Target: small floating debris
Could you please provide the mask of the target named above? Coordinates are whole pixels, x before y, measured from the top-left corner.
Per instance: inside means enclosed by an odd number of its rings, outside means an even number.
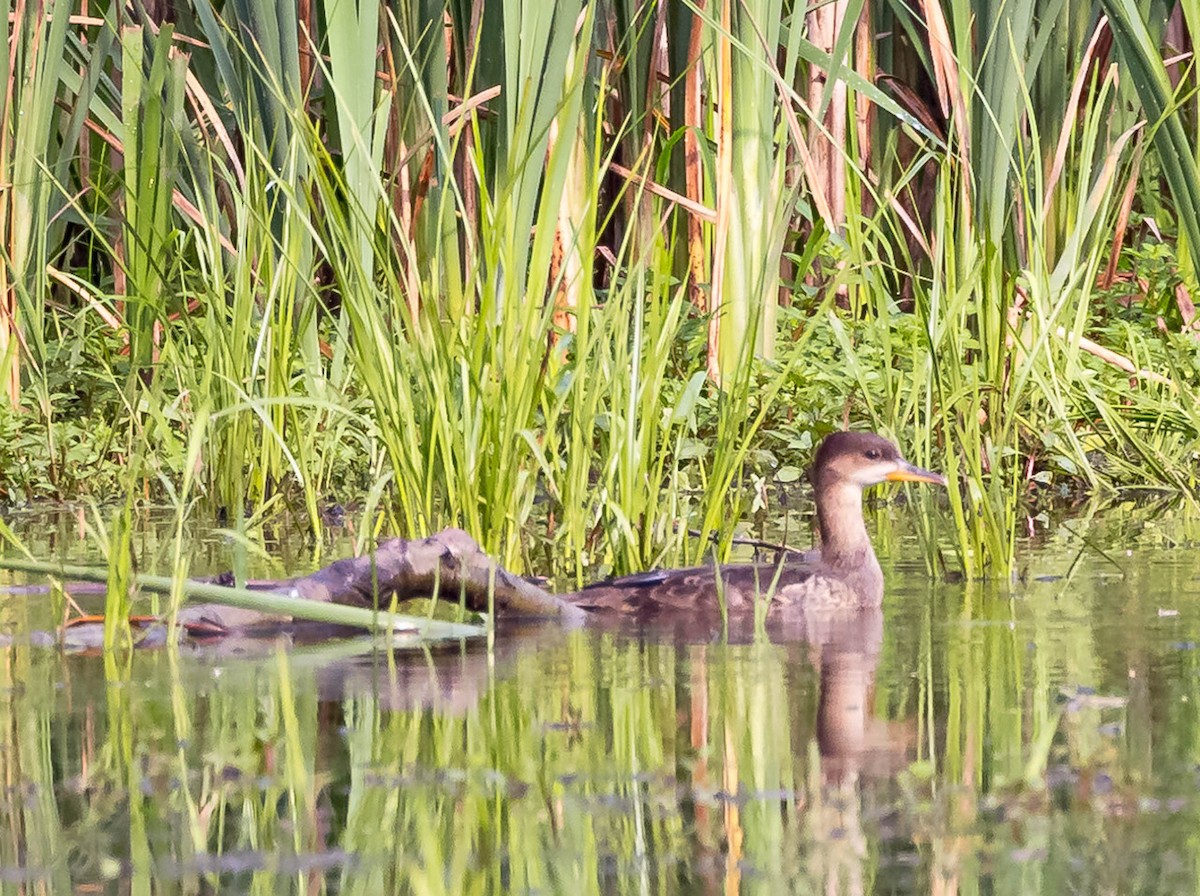
[[[1159,607],[1156,614],[1161,618],[1166,617],[1175,617],[1179,615],[1179,610],[1168,608],[1163,608]]]

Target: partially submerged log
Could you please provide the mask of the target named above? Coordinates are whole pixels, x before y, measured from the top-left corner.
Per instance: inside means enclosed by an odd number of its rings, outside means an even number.
[[[393,605],[416,599],[436,599],[477,612],[492,614],[495,620],[552,619],[568,625],[582,621],[585,611],[500,567],[464,530],[448,529],[420,540],[393,539],[380,543],[370,555],[336,561],[308,575],[288,580],[252,582],[240,589],[230,574],[202,580],[194,579],[181,583],[185,601],[174,620],[182,633],[194,639],[225,638],[231,635],[258,637],[297,632],[305,625],[308,638],[319,639],[347,627],[385,631],[417,639],[461,639],[485,634],[483,626],[392,614]],[[16,558],[0,559],[0,568],[53,576],[68,583],[65,590],[74,594],[105,593],[108,570]],[[88,616],[70,621],[54,635],[42,632],[35,640],[61,643],[76,649],[96,648],[104,644],[104,617]],[[168,632],[167,618],[131,617],[129,622],[135,643],[150,646],[162,643]],[[133,583],[142,590],[168,595],[180,585],[170,578],[137,573]],[[16,587],[7,593],[32,593],[43,588]]]
[[[508,616],[582,618],[583,611],[498,565],[463,529],[447,529],[421,540],[390,539],[378,545],[372,554],[340,560],[306,576],[278,585],[273,589],[309,600],[386,608],[394,594],[399,601],[432,596],[457,604],[461,601],[470,610]]]
[[[249,584],[252,590],[310,601],[388,611],[393,603],[430,597],[475,611],[509,619],[552,618],[568,624],[583,620],[584,611],[501,567],[462,529],[448,529],[419,540],[392,539],[382,542],[369,555],[339,560],[306,576],[280,581],[260,581]],[[177,623],[193,637],[218,637],[291,620],[284,614],[222,604],[212,585],[233,585],[231,576],[208,580],[205,595],[209,602],[187,604],[178,612]],[[80,643],[94,633],[76,629],[71,638]]]

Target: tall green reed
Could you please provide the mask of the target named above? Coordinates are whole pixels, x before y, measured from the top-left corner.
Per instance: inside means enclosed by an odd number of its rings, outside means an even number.
[[[173,247],[172,202],[179,148],[179,134],[184,128],[183,105],[187,59],[172,48],[173,29],[168,26],[152,37],[141,27],[126,27],[121,34],[122,69],[121,94],[124,199],[122,245],[124,250],[125,296],[125,321],[129,335],[130,375],[143,380],[149,377],[157,340],[156,333],[166,316],[168,268]]]
[[[66,54],[70,10],[64,6],[30,8],[24,3],[4,2],[0,32],[7,50],[0,68],[6,88],[0,101],[0,179],[5,183],[0,193],[0,232],[4,233],[0,269],[0,302],[4,302],[0,325],[0,380],[9,403],[17,407],[20,396],[22,355],[36,373],[42,360],[42,322],[48,295],[47,265],[56,247],[48,241],[53,233],[53,212],[58,206],[45,169],[60,169],[60,159],[74,152],[74,144],[61,145],[54,137],[60,126],[55,107],[63,93],[59,78],[59,64]],[[81,121],[76,119],[58,134],[64,141],[78,139]]]

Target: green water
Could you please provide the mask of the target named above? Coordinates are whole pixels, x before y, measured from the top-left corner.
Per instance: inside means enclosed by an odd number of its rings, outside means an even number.
[[[1098,518],[1032,526],[1018,583],[947,584],[893,558],[912,548],[900,510],[875,524],[889,586],[884,619],[819,644],[680,642],[667,633],[537,630],[500,633],[495,643],[402,654],[373,652],[369,641],[297,646],[226,643],[221,649],[139,652],[127,664],[99,656],[68,656],[27,642],[53,611],[50,595],[3,598],[0,625],[16,639],[4,652],[0,708],[0,890],[7,893],[569,893],[1176,893],[1200,889],[1200,557],[1197,521],[1156,508],[1123,508]],[[50,554],[76,561],[90,552],[69,518],[50,527],[35,518],[18,523],[51,532]],[[228,541],[194,532],[193,567],[229,564]],[[149,565],[167,549],[166,534],[139,543]],[[300,566],[313,557],[280,545],[277,554]],[[326,561],[348,545],[328,545]]]

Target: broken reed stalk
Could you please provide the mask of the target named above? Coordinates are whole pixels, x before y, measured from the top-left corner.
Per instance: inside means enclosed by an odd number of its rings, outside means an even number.
[[[487,632],[484,626],[408,616],[370,609],[310,600],[277,591],[259,591],[186,580],[180,584],[183,595],[190,601],[207,601],[247,610],[335,625],[353,626],[372,631],[411,633],[427,639],[458,639],[482,636]],[[0,559],[0,569],[38,574],[74,581],[107,582],[107,569],[12,558]],[[134,580],[138,587],[146,591],[167,595],[171,594],[176,583],[169,577],[135,573]]]

